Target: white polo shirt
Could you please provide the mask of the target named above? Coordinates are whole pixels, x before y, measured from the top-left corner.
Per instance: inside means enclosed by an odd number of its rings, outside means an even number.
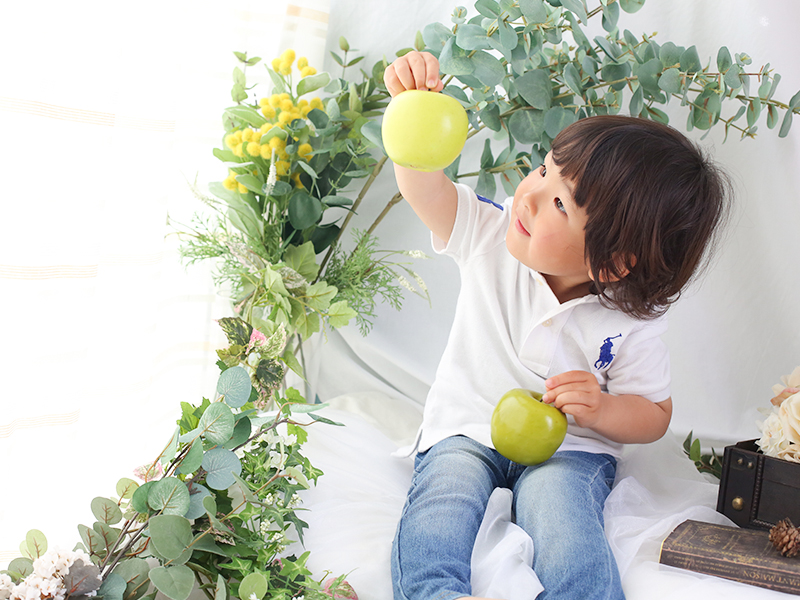
[[[603,307],[593,294],[560,304],[543,277],[518,261],[509,252],[505,243],[513,197],[503,207],[477,196],[473,190],[458,183],[458,206],[453,230],[447,245],[433,236],[434,251],[453,257],[460,268],[461,286],[449,339],[424,407],[423,421],[417,439],[417,450],[422,452],[446,437],[463,434],[491,448],[490,421],[493,409],[504,393],[516,387],[544,392],[546,378],[571,370],[582,370],[594,373],[603,391],[616,395],[635,394],[657,403],[670,397],[669,356],[660,336],[667,326],[665,317],[642,322],[620,311]],[[620,456],[622,446],[588,429],[578,427],[569,415],[567,437],[559,450],[577,450]]]

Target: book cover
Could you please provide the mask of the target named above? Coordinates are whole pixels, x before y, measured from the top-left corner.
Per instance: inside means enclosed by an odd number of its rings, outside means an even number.
[[[769,540],[769,531],[745,529],[689,520],[678,526],[663,542],[659,562],[663,564],[745,583],[791,594],[800,595],[800,558],[789,558],[782,556]]]

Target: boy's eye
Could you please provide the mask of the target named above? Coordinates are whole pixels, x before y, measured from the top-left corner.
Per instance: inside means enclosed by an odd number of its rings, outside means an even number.
[[[557,209],[561,211],[562,213],[566,214],[566,211],[564,206],[562,202],[559,198],[554,198],[554,203]]]
[[[546,176],[546,174],[547,170],[545,165],[543,164],[542,164],[539,170],[542,177]]]

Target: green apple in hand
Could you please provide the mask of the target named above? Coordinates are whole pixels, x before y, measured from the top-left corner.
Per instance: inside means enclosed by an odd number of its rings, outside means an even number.
[[[523,389],[513,389],[505,394],[495,407],[491,420],[491,438],[495,449],[507,458],[517,463],[530,466],[542,463],[551,457],[561,445],[566,435],[567,425],[566,416],[554,406],[541,401],[542,394]]]
[[[392,161],[399,165],[413,169],[428,172],[441,170],[450,165],[458,156],[464,147],[468,130],[468,119],[465,110],[457,100],[445,94],[430,91],[414,90],[406,90],[395,96],[385,110],[382,125],[382,140],[387,154]]]

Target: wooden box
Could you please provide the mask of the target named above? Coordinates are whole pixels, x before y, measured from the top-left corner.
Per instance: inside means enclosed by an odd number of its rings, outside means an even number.
[[[800,525],[800,464],[766,456],[759,451],[754,439],[726,447],[724,451],[723,465],[717,502],[717,511],[725,515],[741,527],[768,529],[784,518],[790,518],[795,525]]]

